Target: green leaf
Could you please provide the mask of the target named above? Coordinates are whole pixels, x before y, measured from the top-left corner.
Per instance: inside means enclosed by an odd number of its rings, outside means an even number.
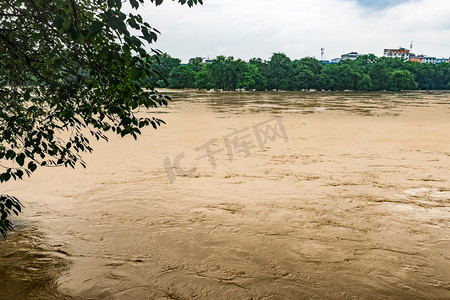
[[[16,174],[21,180],[24,174],[22,170],[18,170],[17,169]]]
[[[25,155],[26,154],[23,153],[19,154],[16,158],[16,162],[21,166],[25,165],[24,164],[25,159]]]
[[[33,162],[29,162],[28,165],[28,169],[32,172],[33,172],[37,169],[37,165]]]
[[[6,154],[6,158],[9,159],[14,159],[14,158],[16,155],[16,153],[12,150],[8,150]]]
[[[130,0],[130,5],[131,3],[132,8],[137,9],[139,8],[139,4],[137,0]]]
[[[115,30],[117,30],[121,33],[127,36],[130,36],[130,34],[127,29],[125,23],[121,20],[117,18],[116,18],[109,20],[106,25],[111,28]]]
[[[4,182],[8,181],[11,177],[12,176],[8,173],[2,173],[0,176],[0,182]]]
[[[88,35],[86,36],[86,40],[90,40],[94,37],[100,32],[102,31],[104,24],[101,22],[96,20],[91,24],[90,29]]]

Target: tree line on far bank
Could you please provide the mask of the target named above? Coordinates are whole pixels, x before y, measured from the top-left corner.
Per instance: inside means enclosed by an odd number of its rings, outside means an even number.
[[[345,60],[337,64],[324,64],[314,58],[309,57],[293,60],[283,53],[275,53],[268,61],[257,58],[246,61],[231,57],[219,56],[210,62],[204,64],[199,60],[193,59],[187,65],[182,65],[180,59],[164,54],[159,57],[159,67],[163,77],[157,83],[162,87],[178,89],[190,88],[205,89],[236,90],[287,90],[291,91],[316,90],[341,91],[345,90],[364,91],[389,91],[412,90],[450,90],[450,64],[446,63],[438,64],[424,64],[383,57],[379,58],[374,55],[366,55],[354,60]]]

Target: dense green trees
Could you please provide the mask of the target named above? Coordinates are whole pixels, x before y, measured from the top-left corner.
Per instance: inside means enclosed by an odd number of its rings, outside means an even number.
[[[395,70],[389,73],[390,85],[389,85],[391,89],[396,90],[411,90],[416,89],[418,88],[418,84],[415,80],[414,76],[410,71],[406,70]]]
[[[161,73],[163,82],[162,85],[169,85],[168,79],[171,71],[175,68],[180,65],[181,61],[181,60],[177,58],[173,58],[169,55],[166,53],[164,53],[156,56],[157,60],[158,67]]]
[[[194,87],[195,86],[195,82],[196,72],[189,67],[187,66],[180,65],[176,67],[170,72],[170,74],[168,80],[169,84],[172,88],[181,89],[185,88]]]
[[[276,53],[271,56],[269,61],[267,62],[266,75],[268,83],[267,82],[268,86],[274,89],[279,90],[287,90],[291,88],[290,79],[292,75],[292,60],[283,53]]]
[[[105,133],[111,131],[122,136],[129,135],[137,138],[144,126],[158,127],[163,121],[157,118],[138,115],[139,108],[155,107],[167,104],[167,97],[156,92],[156,78],[161,78],[161,72],[166,75],[179,63],[163,56],[159,64],[156,55],[160,52],[148,53],[147,46],[156,40],[158,31],[145,22],[138,13],[123,13],[122,0],[99,1],[95,0],[1,0],[0,8],[0,183],[29,175],[41,166],[66,166],[85,165],[80,154],[92,151],[89,141],[90,137],[107,140]],[[19,211],[20,205],[14,197],[2,195],[0,199],[0,234],[12,228],[7,216]],[[203,0],[176,0],[181,4],[195,5]],[[129,0],[131,7],[138,10],[143,0]],[[145,0],[158,6],[164,0]],[[134,35],[130,31],[139,33]]]
[[[450,64],[444,64],[436,65],[407,62],[398,59],[384,58],[379,58],[373,55],[363,56],[354,61],[348,60],[342,61],[338,64],[323,64],[314,58],[309,57],[296,60],[292,60],[283,53],[275,53],[267,62],[257,57],[247,62],[229,57],[220,56],[208,63],[202,63],[196,60],[186,65],[185,68],[175,67],[169,77],[169,83],[167,87],[176,88],[185,87],[189,88],[234,90],[238,89],[253,90],[331,90],[379,91],[386,90],[392,91],[422,89],[450,89]],[[184,77],[180,77],[180,70],[184,70]]]

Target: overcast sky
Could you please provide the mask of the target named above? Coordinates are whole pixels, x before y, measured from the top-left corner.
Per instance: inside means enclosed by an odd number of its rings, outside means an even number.
[[[147,3],[139,12],[153,26],[162,32],[155,47],[185,62],[192,57],[198,56],[214,58],[219,54],[247,60],[253,57],[267,59],[275,52],[284,52],[293,59],[308,56],[320,57],[320,48],[325,48],[325,59],[331,59],[352,51],[360,53],[372,53],[381,57],[384,48],[396,48],[401,46],[409,49],[412,40],[414,45],[413,52],[431,56],[450,57],[450,0],[204,0],[204,5],[191,8],[166,0],[161,6],[155,7]]]

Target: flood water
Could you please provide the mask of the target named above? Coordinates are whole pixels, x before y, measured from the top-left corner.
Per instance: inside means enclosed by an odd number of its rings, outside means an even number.
[[[25,206],[25,211],[16,221],[17,229],[6,242],[0,242],[0,299],[354,299],[390,298],[395,299],[450,299],[450,240],[449,231],[450,209],[450,92],[365,93],[241,92],[169,91],[174,101],[167,107],[144,113],[164,119],[168,124],[157,130],[147,128],[139,139],[111,137],[110,142],[94,143],[94,153],[86,156],[88,169],[42,168],[25,181],[2,184],[2,192],[17,196]]]

